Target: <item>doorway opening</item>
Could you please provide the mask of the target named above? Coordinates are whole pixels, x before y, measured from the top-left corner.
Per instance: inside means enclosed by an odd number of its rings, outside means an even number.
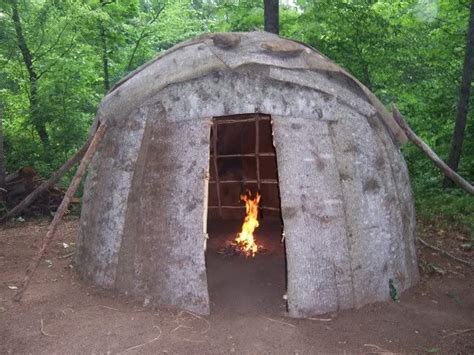
[[[286,263],[284,242],[282,238],[283,224],[281,213],[276,150],[273,144],[271,116],[259,114],[248,114],[213,118],[210,136],[210,149],[208,195],[207,230],[209,237],[207,242],[206,259],[209,291],[211,302],[211,308],[215,310],[231,310],[238,313],[266,309],[270,311],[286,311],[286,303],[283,297],[286,289]],[[242,244],[235,238],[243,231],[251,213],[245,200],[251,200],[258,203],[257,226],[252,234],[257,247],[252,252],[245,251]]]

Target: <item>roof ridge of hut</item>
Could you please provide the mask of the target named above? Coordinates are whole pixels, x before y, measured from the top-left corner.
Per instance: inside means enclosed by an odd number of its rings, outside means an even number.
[[[386,109],[384,105],[368,88],[342,66],[336,63],[318,50],[311,46],[298,40],[290,39],[266,32],[260,31],[254,31],[252,32],[215,32],[205,33],[197,37],[178,44],[172,47],[148,62],[135,69],[119,81],[108,91],[106,96],[113,94],[116,90],[138,74],[147,68],[162,60],[166,57],[184,48],[198,44],[204,44],[214,56],[227,67],[232,70],[240,68],[243,64],[231,66],[222,58],[217,54],[213,47],[218,47],[225,50],[235,49],[240,44],[242,37],[251,38],[256,36],[278,39],[280,46],[275,43],[263,40],[260,49],[274,55],[286,57],[294,57],[302,54],[303,48],[307,49],[306,54],[317,54],[319,60],[317,64],[313,61],[308,63],[308,67],[294,68],[271,64],[253,63],[279,68],[286,68],[292,70],[307,70],[311,71],[318,70],[336,73],[350,80],[354,86],[361,90],[366,99],[375,109],[383,124],[387,126],[395,141],[401,144],[406,143],[407,138],[403,131],[396,122],[390,112]],[[302,48],[289,45],[291,43],[296,44]],[[209,40],[212,40],[212,46]],[[281,46],[282,42],[286,44]],[[251,64],[247,62],[244,64]]]

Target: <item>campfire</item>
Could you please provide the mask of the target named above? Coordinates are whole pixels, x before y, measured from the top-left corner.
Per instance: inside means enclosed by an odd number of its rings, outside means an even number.
[[[246,214],[242,225],[241,232],[238,233],[236,239],[226,241],[222,247],[218,248],[217,253],[227,256],[238,255],[242,255],[246,257],[253,257],[258,253],[263,253],[268,252],[261,245],[257,245],[254,234],[255,229],[259,226],[258,217],[258,211],[261,195],[257,192],[253,198],[251,193],[248,189],[246,193],[240,196],[241,201],[245,202]]]
[[[241,232],[237,236],[235,242],[238,247],[246,256],[250,256],[254,257],[258,250],[258,246],[255,241],[253,234],[255,230],[259,225],[258,218],[258,208],[261,195],[257,192],[254,198],[248,189],[247,192],[239,197],[240,199],[245,202],[246,210],[246,215],[242,227]]]

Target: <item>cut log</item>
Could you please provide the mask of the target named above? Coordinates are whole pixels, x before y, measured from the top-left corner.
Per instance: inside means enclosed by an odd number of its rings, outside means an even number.
[[[53,239],[56,230],[61,219],[66,211],[69,204],[85,172],[88,165],[105,133],[106,129],[106,125],[101,125],[95,134],[77,170],[53,219],[49,226],[41,247],[36,255],[28,267],[23,281],[13,299],[18,302],[20,301],[29,283],[31,278],[38,266],[48,246]]]
[[[448,178],[461,188],[470,194],[474,196],[474,188],[471,184],[450,168],[447,164],[443,162],[433,150],[422,140],[414,133],[398,109],[395,104],[392,104],[392,109],[393,117],[402,130],[404,131],[409,140],[413,142],[441,171]]]

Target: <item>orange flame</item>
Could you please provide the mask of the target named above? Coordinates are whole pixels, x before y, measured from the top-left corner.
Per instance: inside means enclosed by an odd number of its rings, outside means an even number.
[[[242,227],[242,231],[240,232],[235,240],[239,247],[245,254],[245,255],[254,257],[258,250],[258,247],[254,239],[253,231],[259,226],[258,217],[258,206],[260,199],[261,195],[257,192],[255,197],[253,199],[249,190],[245,195],[241,195],[240,199],[245,202],[246,206],[246,215]]]

